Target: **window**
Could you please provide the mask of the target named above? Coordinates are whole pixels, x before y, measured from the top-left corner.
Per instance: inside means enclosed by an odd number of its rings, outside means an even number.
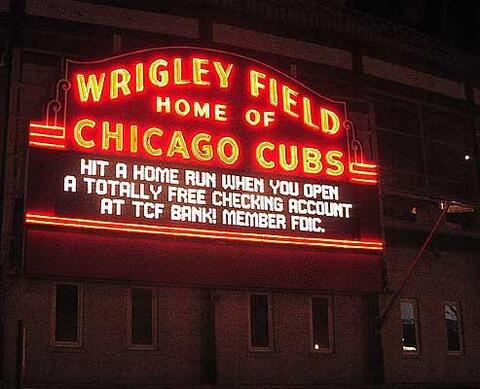
[[[129,309],[129,345],[138,348],[153,348],[156,343],[156,333],[155,329],[156,321],[156,305],[155,301],[154,290],[149,288],[130,288]]]
[[[448,353],[463,353],[462,331],[461,320],[460,308],[459,304],[455,303],[448,302],[444,304],[445,311],[445,315],[447,331],[447,335]]]
[[[249,313],[250,325],[250,347],[257,350],[271,350],[271,320],[270,297],[266,294],[252,294],[250,297],[250,309]]]
[[[311,302],[311,314],[312,338],[311,349],[315,352],[332,352],[333,348],[333,325],[331,305],[331,299],[328,297],[312,297]]]
[[[60,345],[76,345],[80,343],[80,327],[80,288],[78,285],[70,284],[58,284],[55,289],[54,314],[54,343]]]
[[[415,300],[402,300],[400,304],[401,310],[402,338],[402,343],[403,351],[409,353],[417,353],[420,351],[418,330],[417,307]]]

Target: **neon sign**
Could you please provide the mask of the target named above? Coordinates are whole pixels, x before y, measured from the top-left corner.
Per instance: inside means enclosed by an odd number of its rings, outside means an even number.
[[[323,97],[286,75],[266,65],[245,57],[215,50],[186,47],[170,47],[140,51],[93,62],[66,61],[64,78],[57,85],[56,98],[48,104],[45,121],[29,123],[30,161],[26,224],[149,234],[329,247],[382,250],[375,220],[378,215],[376,200],[377,166],[365,160],[344,103]]]

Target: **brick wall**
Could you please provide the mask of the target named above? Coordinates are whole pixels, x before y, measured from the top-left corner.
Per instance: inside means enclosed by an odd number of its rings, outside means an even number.
[[[158,336],[157,348],[153,350],[137,350],[129,349],[127,343],[127,286],[95,283],[83,283],[83,334],[81,347],[54,347],[51,342],[52,330],[52,308],[55,285],[54,281],[25,280],[15,284],[10,290],[8,303],[10,314],[9,319],[12,331],[14,319],[23,319],[26,327],[26,383],[150,383],[154,382],[177,383],[194,383],[200,381],[203,336],[202,327],[202,299],[200,290],[181,288],[158,288],[157,298],[158,310],[157,326]]]
[[[480,341],[479,332],[480,312],[480,287],[478,281],[480,266],[477,255],[458,252],[438,251],[428,250],[414,272],[401,297],[417,299],[418,304],[419,332],[421,351],[418,355],[407,355],[402,352],[401,335],[400,306],[398,301],[390,313],[383,329],[383,344],[386,382],[480,382]],[[447,355],[447,334],[444,307],[445,301],[455,301],[460,303],[463,323],[464,355],[457,356]],[[399,285],[416,253],[415,249],[391,247],[386,255],[388,276],[390,281],[390,289],[395,290]],[[384,296],[382,302],[383,308],[390,297]]]
[[[131,350],[127,344],[127,306],[128,286],[124,285],[86,282],[82,283],[83,297],[83,310],[82,343],[79,348],[52,346],[52,309],[55,280],[26,279],[11,286],[8,300],[10,331],[14,330],[15,320],[23,319],[26,327],[26,384],[83,383],[167,383],[176,384],[201,383],[205,361],[205,339],[207,332],[205,325],[206,299],[202,289],[167,287],[157,288],[157,321],[158,341],[155,350]],[[248,291],[215,291],[215,323],[218,382],[222,384],[284,383],[305,384],[324,382],[364,382],[366,375],[366,305],[362,296],[337,296],[333,297],[334,331],[334,353],[311,353],[310,348],[311,337],[310,318],[310,294],[272,293],[274,347],[272,352],[255,352],[249,350],[248,320]],[[12,343],[9,355],[14,355]]]
[[[243,292],[220,292],[216,306],[216,319],[219,383],[251,384],[255,383],[272,384],[288,383],[293,384],[309,384],[323,382],[363,382],[366,362],[366,338],[364,333],[365,313],[365,306],[361,297],[355,296],[335,296],[333,300],[334,324],[334,353],[311,353],[310,348],[311,335],[310,322],[310,294],[272,293],[273,321],[273,352],[261,352],[249,351],[248,324],[248,295]]]

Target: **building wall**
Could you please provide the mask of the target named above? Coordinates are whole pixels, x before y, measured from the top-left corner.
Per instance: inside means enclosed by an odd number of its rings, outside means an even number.
[[[132,350],[127,345],[128,317],[128,285],[82,281],[82,344],[79,348],[52,346],[53,317],[52,313],[55,285],[66,280],[26,279],[12,283],[9,289],[7,307],[9,311],[10,355],[15,355],[16,320],[23,320],[26,330],[26,384],[83,383],[201,383],[205,373],[207,324],[206,315],[209,298],[205,291],[197,288],[157,287],[157,347],[153,350]],[[248,291],[213,290],[217,378],[219,384],[273,384],[356,383],[365,382],[368,372],[368,344],[365,297],[338,294],[333,297],[333,353],[315,353],[310,351],[310,298],[314,293],[272,292],[273,348],[272,352],[258,352],[249,350]],[[436,251],[427,253],[410,280],[402,297],[417,299],[421,352],[417,355],[409,355],[402,352],[399,301],[394,305],[382,329],[385,376],[386,382],[479,382],[480,340],[477,335],[480,318],[480,289],[478,282],[479,268],[475,254]],[[445,301],[456,301],[461,305],[464,355],[448,355],[445,317],[443,305]],[[399,285],[416,251],[413,247],[390,247],[386,257],[392,291]],[[13,376],[15,372],[15,359],[10,359],[8,371]],[[381,297],[381,309],[385,308],[390,295]]]
[[[135,350],[128,347],[127,338],[128,324],[128,285],[82,282],[82,341],[79,347],[54,346],[52,342],[53,326],[53,306],[55,285],[63,280],[26,279],[15,283],[9,289],[8,304],[11,324],[22,318],[26,329],[26,385],[68,383],[149,383],[196,384],[201,383],[205,374],[207,323],[205,316],[209,299],[205,291],[195,288],[155,287],[157,299],[157,346],[152,350]],[[218,384],[281,384],[287,382],[293,384],[311,384],[321,382],[364,383],[367,372],[367,345],[365,319],[366,307],[364,298],[360,296],[336,295],[333,299],[333,353],[311,352],[310,297],[317,294],[276,292],[272,293],[273,348],[271,352],[252,351],[249,347],[249,291],[218,290],[213,292],[215,308],[215,336]],[[13,360],[10,372],[14,371]],[[12,325],[9,332],[16,330]]]
[[[311,339],[310,316],[310,295],[305,294],[279,293],[272,293],[274,344],[273,351],[269,352],[250,351],[248,345],[248,296],[243,292],[219,292],[216,307],[216,318],[218,371],[219,383],[242,384],[288,384],[340,383],[365,382],[366,372],[366,352],[365,303],[361,296],[333,296],[333,319],[334,344],[332,353],[315,353],[310,350]]]
[[[128,287],[124,285],[97,283],[82,283],[83,294],[82,299],[83,311],[82,342],[80,347],[70,347],[52,346],[53,322],[52,310],[55,288],[55,281],[27,279],[16,283],[9,289],[8,304],[11,324],[17,319],[23,319],[26,328],[25,375],[27,384],[42,383],[120,383],[124,382],[139,383],[200,383],[204,332],[202,328],[202,299],[200,290],[184,288],[158,288],[157,293],[157,348],[153,350],[136,350],[128,347],[127,332],[127,307]]]
[[[409,281],[401,298],[416,299],[418,311],[420,347],[420,353],[415,355],[402,352],[402,332],[399,301],[394,305],[383,327],[382,332],[386,381],[391,383],[396,382],[480,382],[480,339],[478,335],[480,319],[480,287],[478,282],[480,271],[477,254],[458,251],[437,250],[433,251],[429,250],[420,262]],[[415,247],[390,247],[386,256],[387,270],[389,277],[389,290],[392,291],[398,288],[417,252]],[[463,355],[447,355],[447,333],[444,306],[445,301],[458,302],[461,308],[464,351]],[[386,294],[381,298],[382,308],[384,309],[392,294]]]

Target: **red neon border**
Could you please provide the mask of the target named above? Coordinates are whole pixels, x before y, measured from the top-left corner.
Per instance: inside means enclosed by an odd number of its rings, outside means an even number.
[[[297,237],[290,237],[281,235],[249,233],[201,229],[172,227],[166,226],[155,226],[142,224],[111,222],[95,220],[52,216],[33,213],[26,213],[25,223],[29,224],[46,225],[79,228],[136,233],[142,233],[158,235],[166,235],[192,237],[199,237],[211,239],[218,239],[240,241],[268,243],[275,243],[321,247],[353,249],[362,249],[378,251],[383,250],[383,243],[379,241],[346,240],[338,239]]]

